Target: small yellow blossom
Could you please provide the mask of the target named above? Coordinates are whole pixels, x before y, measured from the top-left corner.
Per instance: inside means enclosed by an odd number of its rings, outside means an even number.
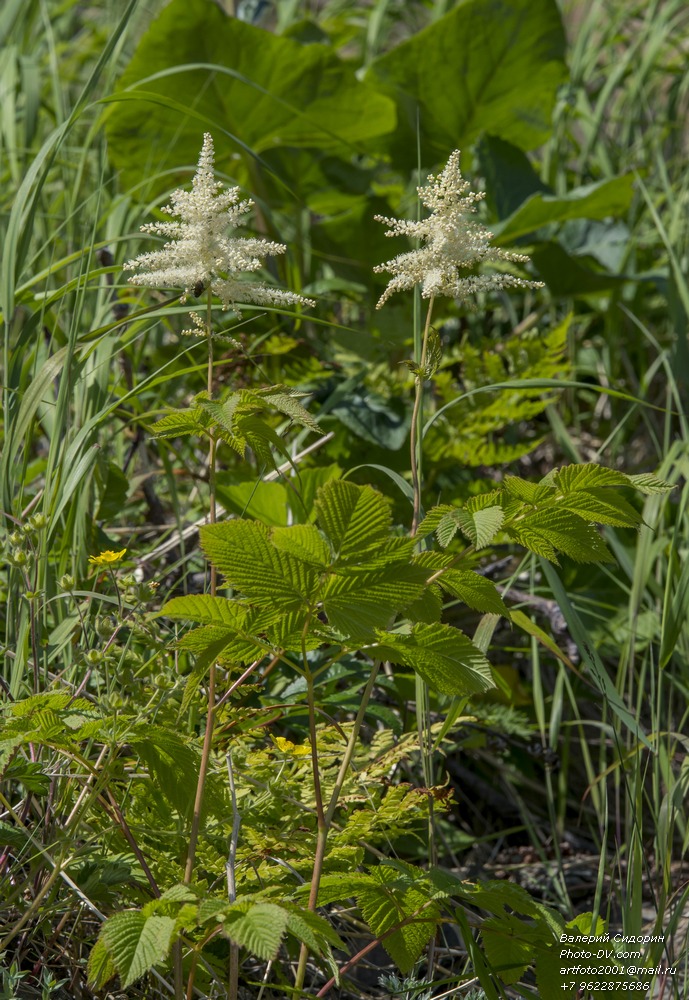
[[[291,741],[282,737],[271,737],[280,751],[293,757],[304,756],[311,753],[311,745],[308,739],[303,745],[296,745]]]
[[[91,564],[98,567],[110,567],[121,561],[127,551],[126,548],[118,552],[115,552],[111,550],[106,550],[95,556],[90,556],[88,561]]]

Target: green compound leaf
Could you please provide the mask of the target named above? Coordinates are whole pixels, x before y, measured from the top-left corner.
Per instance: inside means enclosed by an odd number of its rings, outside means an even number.
[[[117,973],[117,969],[108,950],[100,937],[91,950],[88,960],[87,968],[88,984],[98,990],[106,985]]]
[[[225,577],[229,585],[236,588],[258,607],[272,607],[284,610],[295,610],[313,598],[318,579],[315,569],[272,544],[268,528],[258,522],[236,520],[202,527],[200,531],[202,548],[209,559]]]
[[[443,694],[454,695],[482,692],[494,687],[490,665],[484,654],[457,628],[441,623],[415,625],[409,634],[378,632],[378,644],[368,650],[370,655],[396,663],[412,667],[432,690]]]
[[[614,560],[595,527],[575,514],[558,508],[551,508],[543,510],[537,510],[507,528],[509,534],[531,551],[557,563],[556,552],[562,552],[577,562],[604,562]]]
[[[645,495],[660,494],[670,491],[675,488],[674,484],[660,479],[654,475],[646,473],[644,474],[631,475],[627,477],[629,484],[637,491]]]
[[[201,595],[190,595],[173,598],[165,604],[157,616],[164,616],[173,620],[190,621],[206,624],[213,624],[226,626],[232,629],[243,627],[247,613],[246,608],[236,602],[229,601],[225,598],[203,594]]]
[[[438,582],[444,590],[456,597],[460,598],[468,607],[481,612],[509,616],[508,609],[493,583],[475,572],[452,569],[448,569],[438,578]]]
[[[274,903],[264,902],[255,903],[238,901],[229,908],[222,925],[225,932],[234,943],[244,948],[264,961],[272,961],[276,956],[288,925],[288,913],[281,907]]]
[[[151,427],[151,432],[158,438],[174,438],[189,435],[202,436],[208,433],[208,420],[204,420],[202,408],[198,407],[186,409],[180,409],[166,414]]]
[[[440,916],[440,910],[437,904],[429,900],[424,891],[412,888],[394,891],[386,886],[373,886],[358,894],[357,901],[364,918],[377,936],[385,935],[392,928],[409,918],[408,923],[384,937],[381,943],[402,973],[409,973],[434,933]]]
[[[290,554],[301,561],[320,569],[326,569],[330,564],[332,557],[329,545],[321,533],[314,525],[307,524],[273,528],[271,535],[273,544],[280,550]]]
[[[175,925],[175,921],[171,917],[155,915],[147,918],[141,911],[128,910],[116,914],[108,919],[102,926],[99,939],[107,950],[122,982],[122,987],[126,989],[167,956],[170,946]],[[99,968],[104,965],[99,956]]]
[[[370,642],[375,628],[384,628],[395,613],[405,609],[424,594],[427,573],[422,567],[401,563],[394,563],[383,568],[370,570],[364,565],[330,577],[323,594],[323,606],[331,625],[348,636]]]
[[[464,534],[473,544],[476,549],[480,549],[489,545],[503,524],[504,518],[504,510],[498,506],[491,506],[478,510],[472,511],[466,508],[461,508],[447,517],[454,520]],[[440,541],[440,534],[444,527],[444,520],[438,527],[438,535]]]
[[[389,504],[382,495],[369,486],[362,487],[345,480],[332,480],[324,485],[318,492],[315,504],[318,522],[330,540],[336,555],[337,566],[352,562],[361,562],[365,557],[364,553],[379,546],[387,540],[392,520]]]
[[[397,168],[416,168],[417,141],[428,163],[444,160],[454,148],[467,149],[484,133],[500,137],[527,151],[541,144],[551,132],[551,116],[559,86],[568,77],[564,61],[565,39],[557,4],[552,0],[466,0],[449,13],[373,62],[370,72],[398,101],[399,126],[388,146]]]
[[[522,920],[510,914],[501,914],[501,917],[494,917],[484,920],[481,926],[482,941],[486,956],[494,972],[498,974],[503,983],[510,985],[519,981],[527,969],[534,961],[536,953],[536,944],[542,944],[543,932],[540,927],[531,927]]]
[[[261,400],[266,409],[273,407],[296,423],[308,428],[315,432],[322,433],[322,429],[315,419],[298,401],[305,394],[281,385],[275,385],[268,389],[256,391],[253,395]]]
[[[603,524],[622,527],[638,527],[642,522],[642,517],[629,503],[614,490],[598,487],[584,490],[579,490],[559,501],[557,506],[566,508],[584,519]]]

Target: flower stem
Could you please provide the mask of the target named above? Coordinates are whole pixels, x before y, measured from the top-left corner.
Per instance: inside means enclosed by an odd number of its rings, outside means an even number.
[[[209,673],[207,718],[196,792],[184,879],[184,884],[191,884],[201,817],[205,781],[211,752],[215,711],[215,663],[211,662]],[[209,397],[212,395],[213,375],[212,312],[212,298],[210,288],[207,292],[207,308],[206,329],[208,348],[207,384]],[[215,481],[215,464],[216,454],[215,441],[211,428],[209,454],[209,481],[210,487],[209,520],[212,525],[216,520]],[[211,596],[215,596],[217,588],[216,570],[211,566],[210,590]]]
[[[304,649],[304,662],[309,722],[309,731],[317,821],[317,839],[312,878],[308,903],[308,910],[315,912],[327,840],[327,827],[320,778],[317,741],[314,677],[308,665]],[[300,991],[303,987],[308,956],[308,948],[302,943],[295,981],[295,990]]]
[[[410,535],[414,537],[417,531],[420,519],[421,503],[422,455],[422,438],[421,433],[423,418],[424,375],[422,371],[416,376],[415,387],[415,397],[411,425],[410,452],[413,493],[413,518]],[[421,346],[420,357],[414,358],[420,370],[424,368],[426,362],[429,332],[434,301],[434,297],[430,297]]]
[[[315,703],[313,697],[313,678],[307,674],[307,691],[309,699],[310,738],[311,742],[318,829],[317,843],[308,906],[311,911],[315,911],[326,848],[328,832],[332,822],[342,788],[349,769],[359,733],[380,666],[380,662],[375,662],[362,696],[361,703],[355,719],[354,724],[326,811],[324,811],[318,769],[315,718]],[[302,989],[305,975],[308,952],[306,946],[302,944],[295,984],[296,989]]]

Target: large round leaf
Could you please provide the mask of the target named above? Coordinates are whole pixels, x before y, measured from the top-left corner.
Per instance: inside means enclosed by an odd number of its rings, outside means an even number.
[[[229,16],[209,0],[173,0],[147,30],[120,81],[118,100],[107,121],[111,160],[121,170],[123,187],[136,187],[144,176],[196,163],[204,129],[213,131],[218,162],[240,150],[248,164],[252,156],[286,148],[304,148],[346,155],[362,150],[364,143],[395,128],[394,102],[359,80],[327,44],[307,44],[276,35]],[[170,187],[169,177],[156,187]],[[142,150],[142,134],[146,137],[146,148]],[[143,121],[150,121],[150,128],[142,128]]]
[[[548,137],[557,90],[568,74],[564,62],[565,38],[556,0],[466,0],[441,19],[374,61],[368,77],[387,87],[397,100],[400,119],[398,128],[388,144],[396,165],[410,169],[417,164],[417,115],[423,162],[429,166],[445,159],[454,148],[465,148],[485,132],[509,141],[524,150],[534,149]]]

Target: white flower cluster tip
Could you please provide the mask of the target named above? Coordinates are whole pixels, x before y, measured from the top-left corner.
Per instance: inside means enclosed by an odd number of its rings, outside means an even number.
[[[232,307],[238,314],[237,303],[284,306],[293,305],[313,306],[314,302],[295,293],[239,279],[239,274],[261,270],[265,256],[285,253],[286,247],[282,244],[255,238],[227,237],[228,227],[236,228],[244,224],[244,217],[254,204],[250,199],[240,201],[238,187],[223,190],[223,184],[214,180],[214,149],[212,136],[206,132],[191,191],[177,189],[171,193],[171,204],[161,210],[180,221],[151,223],[142,227],[142,231],[167,237],[169,241],[161,249],[143,254],[124,265],[125,269],[139,271],[131,280],[135,284],[158,288],[184,288],[183,302],[192,293],[197,296],[205,289],[209,289],[220,298],[224,308]]]
[[[417,188],[420,201],[431,213],[427,218],[419,222],[376,216],[376,220],[390,226],[386,236],[404,235],[419,239],[425,244],[421,248],[402,254],[374,268],[375,273],[389,271],[394,275],[376,306],[380,308],[392,294],[421,285],[424,299],[443,294],[463,301],[476,292],[509,287],[542,287],[543,283],[526,280],[504,272],[495,272],[485,275],[466,274],[468,270],[485,261],[502,260],[524,263],[530,260],[527,256],[503,250],[489,244],[493,234],[469,217],[476,212],[475,204],[485,197],[484,193],[469,192],[469,183],[462,178],[459,164],[460,153],[457,149],[451,155],[443,171],[437,176],[429,176],[427,186]]]

